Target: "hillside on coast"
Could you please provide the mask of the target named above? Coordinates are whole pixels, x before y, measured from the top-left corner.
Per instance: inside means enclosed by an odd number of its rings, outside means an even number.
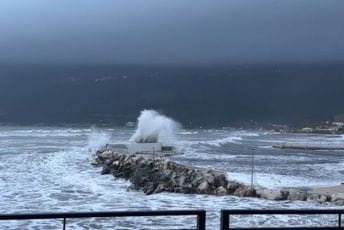
[[[0,122],[31,124],[36,123],[113,123],[121,125],[128,121],[135,120],[140,110],[144,108],[151,108],[159,110],[175,118],[185,125],[196,126],[222,126],[230,123],[251,121],[266,122],[299,123],[326,120],[332,119],[336,115],[344,113],[344,65],[340,64],[312,65],[276,65],[192,66],[194,67],[118,65],[81,66],[61,65],[0,65]]]

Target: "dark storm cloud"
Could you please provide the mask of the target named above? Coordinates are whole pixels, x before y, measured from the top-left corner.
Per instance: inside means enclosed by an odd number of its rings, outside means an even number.
[[[0,62],[51,62],[74,63],[198,63],[227,63],[285,61],[291,62],[338,61],[344,60],[344,0],[327,1],[323,0],[226,0],[183,1],[179,0],[132,0],[76,0],[70,1],[24,0],[2,0],[0,4]]]

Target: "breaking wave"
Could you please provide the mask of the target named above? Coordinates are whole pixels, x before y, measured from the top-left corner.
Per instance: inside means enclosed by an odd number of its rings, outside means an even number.
[[[219,147],[219,146],[229,143],[235,143],[239,141],[243,140],[242,137],[232,136],[234,137],[229,137],[215,140],[207,141],[203,141],[198,143],[203,144],[210,145]]]
[[[176,131],[178,130],[180,125],[172,119],[160,114],[156,111],[152,110],[143,110],[140,115],[138,119],[138,126],[133,136],[131,137],[130,141],[138,143],[153,143],[160,142],[169,143],[174,142],[175,138]]]
[[[243,140],[243,137],[255,137],[260,135],[256,133],[251,133],[247,132],[243,133],[241,132],[237,132],[239,133],[234,133],[233,136],[226,137],[214,140],[205,141],[199,142],[199,144],[203,144],[210,145],[214,146],[219,147],[226,144],[231,143],[241,143],[239,142]]]
[[[87,146],[89,151],[91,152],[95,152],[105,145],[109,143],[110,139],[110,134],[103,131],[98,130],[97,128],[93,127],[91,132],[88,136],[88,142]]]

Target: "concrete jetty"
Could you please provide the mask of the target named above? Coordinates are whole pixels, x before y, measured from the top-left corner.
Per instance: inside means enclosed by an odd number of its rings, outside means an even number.
[[[336,144],[330,143],[332,144],[325,143],[327,144],[317,143],[280,143],[272,146],[273,148],[282,149],[287,149],[306,150],[327,150],[331,151],[332,150],[343,150],[344,152],[344,148],[343,144]]]

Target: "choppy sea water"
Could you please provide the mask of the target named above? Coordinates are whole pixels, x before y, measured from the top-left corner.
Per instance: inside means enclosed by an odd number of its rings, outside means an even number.
[[[129,182],[116,179],[109,175],[100,175],[100,168],[91,166],[95,150],[104,143],[127,143],[134,130],[126,128],[106,128],[95,130],[90,128],[42,127],[25,127],[3,126],[0,131],[0,213],[20,213],[86,211],[149,210],[186,209],[205,209],[207,213],[207,226],[211,229],[218,229],[220,210],[228,208],[250,209],[297,208],[344,208],[326,204],[317,204],[306,202],[278,202],[252,198],[241,198],[229,196],[220,197],[204,195],[192,195],[164,193],[147,196],[140,192],[127,190]],[[222,129],[220,130],[182,130],[178,132],[176,144],[184,155],[174,156],[175,160],[187,164],[218,169],[226,172],[229,178],[250,184],[252,154],[254,154],[254,184],[266,187],[299,186],[320,186],[337,185],[344,181],[344,151],[314,151],[282,150],[270,148],[272,144],[283,142],[330,143],[344,144],[344,136],[287,134],[282,134],[261,130],[242,130]],[[68,229],[172,229],[195,227],[194,217],[162,218],[150,217],[148,218],[104,218],[93,221],[88,219],[67,221]],[[232,217],[231,224],[239,226],[250,226],[255,225],[274,226],[278,225],[299,226],[305,224],[318,225],[335,225],[337,218],[333,216],[316,216],[307,218],[294,216],[254,216],[252,217]],[[0,229],[55,229],[62,226],[62,220],[51,220],[47,221],[0,221]]]

